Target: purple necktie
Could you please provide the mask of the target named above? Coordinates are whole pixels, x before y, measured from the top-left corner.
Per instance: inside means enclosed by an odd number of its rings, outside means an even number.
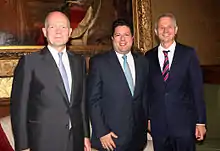
[[[163,69],[162,73],[164,81],[165,82],[166,82],[169,76],[170,68],[169,70],[169,65],[168,52],[170,51],[163,51],[164,57]]]

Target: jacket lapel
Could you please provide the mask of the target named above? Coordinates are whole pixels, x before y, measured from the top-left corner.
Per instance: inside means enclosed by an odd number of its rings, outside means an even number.
[[[119,80],[120,78],[119,82],[120,80],[122,85],[126,85],[127,90],[130,94],[131,96],[131,94],[126,78],[123,70],[120,63],[114,50],[111,50],[109,53],[109,61],[112,66],[112,70],[113,68],[116,75],[120,75]]]
[[[175,77],[174,73],[175,75],[175,71],[179,71],[176,69],[179,68],[178,62],[180,61],[182,57],[180,47],[179,49],[179,45],[177,42],[176,46],[173,58],[173,61],[172,61],[170,70],[169,77],[167,82],[170,82],[170,79],[172,79]]]
[[[158,47],[154,48],[152,57],[154,64],[151,65],[155,67],[153,69],[154,75],[160,75],[156,77],[155,77],[158,82],[163,83],[164,83],[163,77],[159,61],[158,56]]]
[[[123,77],[125,78],[124,73],[119,61],[115,52],[113,51],[115,50],[111,50],[109,53],[109,61],[112,66],[113,66],[113,70],[114,68],[116,73],[120,73],[122,76]]]
[[[65,102],[68,106],[69,104],[68,98],[67,96],[64,85],[62,79],[61,75],[54,59],[53,58],[52,54],[49,51],[47,47],[45,47],[41,50],[42,60],[45,61],[45,66],[47,66],[47,71],[52,75],[54,75],[50,77],[53,78],[56,83],[58,88],[63,96],[64,96],[65,100]]]
[[[139,85],[140,87],[140,82],[142,78],[141,75],[142,77],[142,73],[141,66],[142,66],[140,62],[139,61],[141,60],[138,59],[138,55],[137,55],[133,53],[132,54],[134,60],[135,72],[135,82],[134,95],[135,98],[135,95],[139,93],[140,89]]]
[[[76,83],[79,82],[79,78],[78,80],[79,77],[77,73],[78,73],[78,67],[77,69],[78,65],[76,59],[74,59],[74,54],[73,54],[68,51],[67,52],[68,55],[70,66],[72,78],[72,86],[71,91],[70,104],[71,106],[74,102],[74,98],[77,88],[75,87],[79,84]]]

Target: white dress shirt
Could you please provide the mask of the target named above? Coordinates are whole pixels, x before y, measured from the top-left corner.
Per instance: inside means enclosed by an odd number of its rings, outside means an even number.
[[[70,91],[71,93],[72,84],[72,80],[71,71],[70,67],[69,60],[66,50],[66,46],[63,51],[61,52],[63,52],[62,59],[64,66],[65,69],[67,73],[68,82],[69,84]],[[58,53],[60,53],[55,49],[49,45],[47,47],[52,55],[54,60],[55,60],[56,64],[59,70],[59,57]],[[69,118],[69,128],[70,130],[72,126],[71,121]]]
[[[63,52],[62,59],[64,66],[65,69],[67,73],[68,82],[69,84],[70,91],[71,93],[72,83],[72,78],[71,71],[70,67],[69,60],[66,50],[66,48],[63,48],[65,49],[61,52]],[[58,51],[49,45],[47,46],[49,50],[52,55],[54,60],[55,60],[57,66],[57,68],[59,64],[59,60]]]
[[[158,50],[158,57],[161,70],[162,72],[163,70],[164,59],[165,59],[163,51],[168,51],[169,50],[168,54],[169,64],[169,70],[171,67],[174,55],[176,44],[175,40],[172,45],[168,48],[167,49],[163,48],[161,44],[159,45]]]
[[[135,71],[135,66],[134,59],[130,51],[129,53],[125,54],[127,56],[127,60],[129,67],[131,71],[133,82],[135,87],[135,76],[136,78]],[[123,70],[123,63],[124,61],[122,57],[125,55],[123,54],[121,54],[115,51],[119,61],[122,68]]]

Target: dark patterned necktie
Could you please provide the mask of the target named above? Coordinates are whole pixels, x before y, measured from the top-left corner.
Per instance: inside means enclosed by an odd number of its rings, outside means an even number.
[[[166,82],[169,76],[170,68],[169,70],[169,65],[168,52],[170,51],[163,51],[164,57],[163,69],[162,73],[164,81],[165,82]]]

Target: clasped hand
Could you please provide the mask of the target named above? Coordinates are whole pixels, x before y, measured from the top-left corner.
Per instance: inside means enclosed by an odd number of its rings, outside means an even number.
[[[106,135],[101,137],[100,140],[103,148],[109,150],[109,151],[113,151],[116,147],[115,142],[114,143],[113,138],[118,138],[118,137],[115,133],[111,132]]]

